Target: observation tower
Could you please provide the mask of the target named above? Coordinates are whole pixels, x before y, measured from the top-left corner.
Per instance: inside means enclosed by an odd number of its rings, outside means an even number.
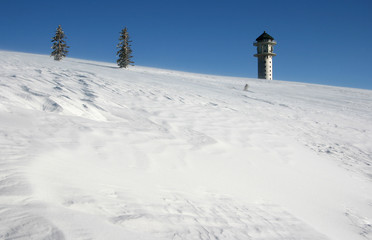
[[[264,33],[259,36],[253,44],[253,45],[257,47],[257,53],[253,55],[258,58],[258,78],[262,79],[273,80],[272,57],[277,55],[273,52],[273,46],[277,44],[273,37],[268,34],[264,31]]]

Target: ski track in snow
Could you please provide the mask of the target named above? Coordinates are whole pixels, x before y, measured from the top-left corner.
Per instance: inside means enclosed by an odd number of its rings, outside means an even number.
[[[0,239],[263,239],[304,239],[372,239],[372,166],[372,91],[285,82],[212,76],[141,67],[133,67],[126,70],[118,69],[112,64],[73,59],[56,62],[46,56],[0,51]],[[248,81],[250,91],[242,91]]]

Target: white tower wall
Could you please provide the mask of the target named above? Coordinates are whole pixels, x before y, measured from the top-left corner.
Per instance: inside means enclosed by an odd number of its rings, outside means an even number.
[[[263,79],[273,80],[273,75],[272,60],[272,56],[268,55],[269,56],[259,56],[258,59],[258,78]]]

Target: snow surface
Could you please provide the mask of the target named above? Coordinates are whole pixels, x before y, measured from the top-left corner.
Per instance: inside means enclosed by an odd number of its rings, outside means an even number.
[[[357,240],[372,239],[372,91],[289,82],[213,76],[134,66],[126,70],[119,69],[113,64],[67,58],[58,63],[48,56],[0,51],[0,239],[246,239]],[[245,84],[249,85],[248,91],[243,91]]]

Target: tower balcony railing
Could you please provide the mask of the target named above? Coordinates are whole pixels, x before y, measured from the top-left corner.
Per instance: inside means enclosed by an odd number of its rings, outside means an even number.
[[[270,52],[261,52],[263,53],[258,53],[254,54],[254,57],[265,56],[276,56],[276,53]]]

